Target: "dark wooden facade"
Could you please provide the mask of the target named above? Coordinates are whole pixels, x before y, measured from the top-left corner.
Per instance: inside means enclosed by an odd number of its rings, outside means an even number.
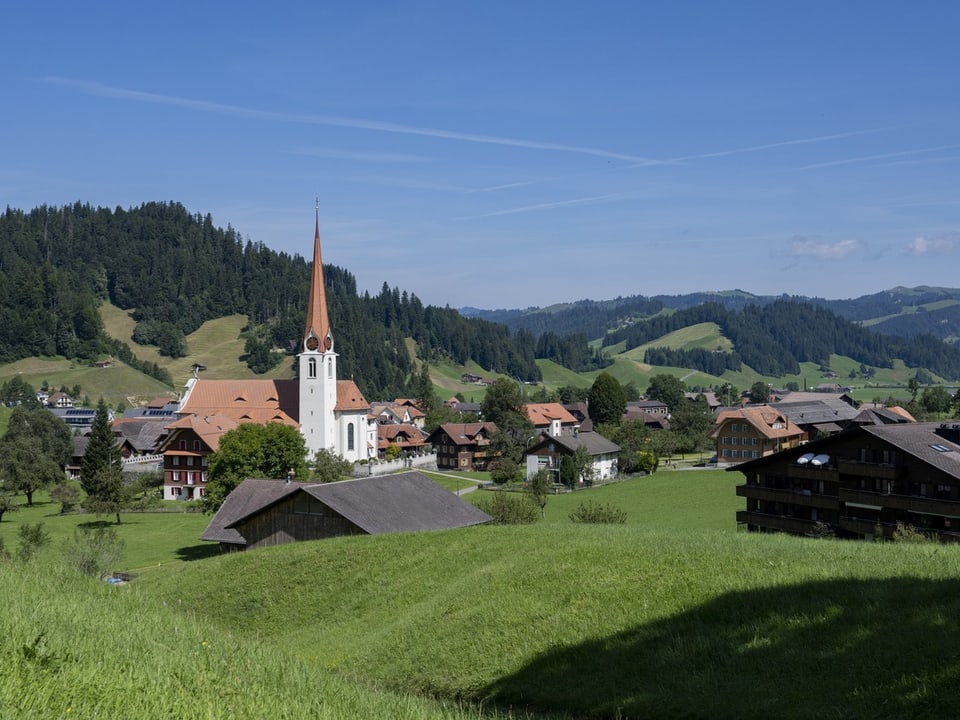
[[[731,468],[744,474],[747,481],[736,489],[737,495],[746,499],[746,509],[738,512],[736,521],[752,531],[772,531],[815,536],[827,534],[839,537],[867,539],[892,537],[899,524],[911,526],[944,541],[960,541],[960,427],[927,423],[856,427],[812,443]],[[812,453],[822,456],[818,464],[797,462]]]
[[[486,422],[484,423],[449,423],[442,425],[431,434],[428,440],[436,451],[438,469],[476,470],[481,471],[487,470],[493,456],[490,450],[490,441],[497,428],[494,423]]]
[[[291,542],[327,538],[344,535],[366,534],[365,532],[341,515],[305,492],[298,492],[264,511],[235,524],[235,528],[247,541],[246,549],[285,544]]]

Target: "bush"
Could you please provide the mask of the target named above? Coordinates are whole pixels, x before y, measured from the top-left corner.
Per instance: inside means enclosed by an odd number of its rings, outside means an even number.
[[[49,494],[51,498],[61,504],[60,514],[66,514],[72,511],[78,503],[80,499],[80,494],[78,489],[65,481],[53,487]]]
[[[18,532],[20,545],[17,554],[18,559],[27,562],[41,549],[49,543],[50,539],[50,535],[43,528],[43,523],[39,522],[35,524],[24,524],[19,527]]]
[[[535,523],[540,516],[540,507],[529,493],[509,493],[501,489],[493,492],[491,497],[484,497],[477,503],[477,507],[492,517],[494,524],[505,525]]]
[[[579,523],[604,524],[624,524],[626,519],[626,513],[622,510],[611,505],[601,505],[594,503],[581,503],[576,510],[569,515],[570,522]]]
[[[894,542],[919,544],[928,543],[935,543],[936,539],[928,533],[923,531],[917,527],[900,522],[898,522],[894,531],[892,538]]]
[[[99,578],[104,577],[121,558],[125,547],[123,540],[119,538],[114,528],[105,526],[100,526],[93,529],[78,529],[74,531],[72,541],[65,542],[64,551],[68,563],[85,575]]]

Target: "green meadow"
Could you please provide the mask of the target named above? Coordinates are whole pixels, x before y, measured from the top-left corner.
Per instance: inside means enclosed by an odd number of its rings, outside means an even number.
[[[652,476],[549,498],[546,520],[531,526],[484,526],[444,532],[334,539],[224,555],[199,550],[197,537],[209,518],[191,513],[125,515],[118,529],[128,545],[125,569],[137,568],[134,581],[117,587],[82,578],[64,567],[59,547],[88,516],[58,516],[50,503],[8,514],[0,526],[7,549],[15,549],[17,524],[42,520],[56,540],[32,563],[1,562],[0,717],[180,717],[184,718],[327,717],[467,718],[492,716],[570,718],[925,718],[954,716],[960,676],[960,549],[950,546],[843,542],[737,532],[735,521],[737,472],[662,470]],[[613,503],[628,514],[624,525],[588,526],[570,523],[568,515],[581,502]]]

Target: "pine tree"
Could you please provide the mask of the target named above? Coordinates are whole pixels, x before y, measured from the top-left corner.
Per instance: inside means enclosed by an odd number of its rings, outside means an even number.
[[[85,454],[82,460],[80,483],[87,495],[83,504],[86,510],[100,514],[115,513],[117,525],[121,523],[120,512],[124,504],[125,496],[122,477],[121,458],[119,448],[115,442],[106,402],[101,398],[98,404]]]

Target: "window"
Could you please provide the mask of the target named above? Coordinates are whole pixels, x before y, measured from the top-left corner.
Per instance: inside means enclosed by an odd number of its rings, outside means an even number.
[[[354,423],[349,423],[347,427],[347,451],[353,451],[355,443],[354,434]]]
[[[181,472],[179,471],[173,471],[172,474],[172,481],[175,482],[180,482],[181,480]]]
[[[173,456],[172,459],[172,465],[175,466],[179,466],[180,464],[180,456]]]
[[[179,496],[182,495],[182,489],[179,487],[174,487],[172,488],[171,489],[171,495]]]
[[[308,378],[317,378],[317,367],[316,358],[311,357],[308,361]]]
[[[194,444],[193,449],[199,451],[201,448],[201,444],[200,440],[194,440]]]
[[[333,360],[331,357],[328,361],[327,365],[328,371],[328,378],[332,378],[333,376]]]
[[[193,466],[194,462],[194,457],[190,456],[186,456],[186,464],[188,467]]]
[[[179,439],[179,449],[184,450],[186,449],[187,445],[186,446],[186,441],[185,439],[181,439],[180,441]]]

